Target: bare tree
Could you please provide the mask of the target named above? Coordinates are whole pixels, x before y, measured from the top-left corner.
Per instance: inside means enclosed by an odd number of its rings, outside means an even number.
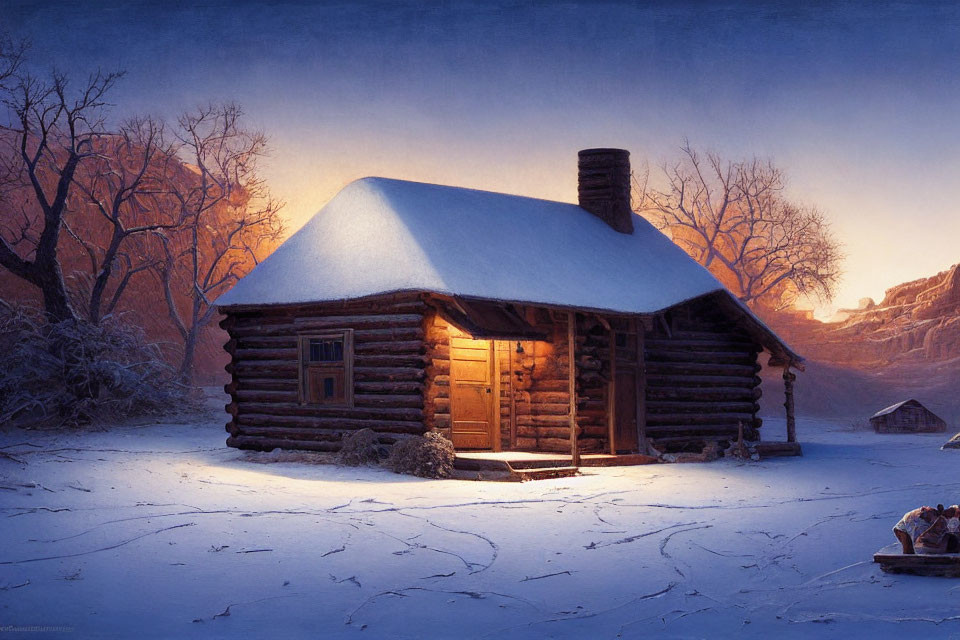
[[[161,232],[165,258],[158,269],[171,319],[183,339],[183,352],[179,373],[182,382],[192,383],[196,347],[200,336],[217,313],[213,301],[271,250],[284,231],[278,212],[283,204],[273,199],[257,171],[257,162],[265,154],[267,142],[264,134],[243,128],[242,110],[235,104],[208,105],[180,116],[177,133],[180,142],[180,156],[194,171],[171,183],[171,191],[179,203],[182,222],[174,232]]]
[[[95,154],[95,141],[104,133],[103,108],[107,105],[106,96],[121,74],[96,72],[77,92],[71,91],[66,76],[55,72],[46,82],[22,71],[18,62],[0,88],[7,117],[0,124],[0,172],[24,189],[5,188],[0,196],[0,265],[40,290],[47,317],[53,321],[77,318],[67,293],[58,253],[58,245],[70,198],[75,186],[74,177],[80,166]],[[38,216],[29,216],[29,209],[38,210]],[[26,202],[18,194],[25,194]]]
[[[4,33],[0,33],[0,87],[9,79],[15,76],[22,65],[27,48],[26,41],[17,42]]]
[[[96,324],[104,314],[113,311],[134,274],[145,272],[160,262],[160,252],[146,249],[143,242],[135,243],[133,252],[126,250],[134,239],[158,230],[175,228],[181,221],[179,208],[168,192],[168,179],[179,163],[172,146],[165,141],[163,123],[151,118],[134,118],[124,123],[116,134],[102,137],[98,142],[98,153],[74,178],[83,204],[91,206],[99,217],[108,224],[108,237],[87,237],[66,225],[67,231],[82,247],[90,261],[90,271],[84,274],[89,280],[84,288],[87,319]],[[121,273],[108,297],[108,288],[116,269]]]
[[[711,153],[702,155],[685,142],[680,160],[662,167],[662,187],[653,187],[648,174],[635,182],[636,211],[669,233],[674,241],[726,284],[746,303],[782,309],[792,304],[801,296],[830,300],[839,278],[842,255],[823,215],[815,209],[798,206],[788,201],[784,193],[784,173],[770,162],[757,159],[730,163]]]

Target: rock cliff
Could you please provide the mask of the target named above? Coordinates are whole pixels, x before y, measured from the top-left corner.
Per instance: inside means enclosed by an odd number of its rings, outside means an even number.
[[[869,415],[872,411],[900,400],[915,397],[950,422],[960,421],[960,402],[955,391],[960,387],[960,268],[959,264],[939,274],[894,286],[886,291],[883,300],[878,303],[869,298],[863,299],[857,309],[843,310],[835,322],[822,323],[797,313],[767,314],[764,318],[794,349],[809,360],[808,372],[798,380],[798,412],[821,411],[835,415]],[[778,404],[775,383],[764,388],[774,387],[771,405]]]
[[[795,315],[767,318],[770,322],[795,348],[808,357],[831,364],[881,367],[898,364],[943,363],[960,357],[960,263],[934,276],[898,285],[887,290],[880,304],[868,298],[863,299],[857,309],[842,310],[840,322],[823,323],[801,319]]]

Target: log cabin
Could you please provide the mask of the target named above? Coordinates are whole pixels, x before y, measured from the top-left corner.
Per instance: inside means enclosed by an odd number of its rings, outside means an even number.
[[[457,450],[557,452],[571,455],[575,465],[581,453],[699,452],[708,445],[759,439],[759,353],[768,352],[771,366],[782,367],[787,393],[787,441],[794,442],[792,383],[803,360],[716,279],[631,208],[629,152],[617,149],[590,149],[579,152],[579,205],[453,187],[370,177],[350,183],[303,227],[217,301],[228,336],[228,446],[266,451],[276,448],[336,451],[344,434],[370,427],[385,445],[435,429],[450,439]]]

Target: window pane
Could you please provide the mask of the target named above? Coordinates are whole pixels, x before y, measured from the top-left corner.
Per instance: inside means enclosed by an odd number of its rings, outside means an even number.
[[[311,338],[309,345],[309,358],[311,362],[339,362],[343,361],[343,339],[327,339]]]
[[[304,336],[303,341],[303,350],[301,354],[301,399],[302,403],[336,405],[347,404],[349,397],[352,393],[352,380],[348,380],[346,371],[349,339],[346,332],[338,332],[329,337],[316,337]]]

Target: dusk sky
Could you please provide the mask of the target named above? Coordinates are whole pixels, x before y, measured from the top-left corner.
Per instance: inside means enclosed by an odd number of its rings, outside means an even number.
[[[933,274],[960,261],[960,217],[957,212],[960,135],[960,4],[925,2],[875,2],[445,3],[71,2],[6,2],[0,28],[33,41],[32,63],[81,75],[99,66],[129,72],[113,96],[116,118],[141,112],[169,116],[204,101],[236,100],[270,137],[273,149],[264,171],[275,194],[286,201],[290,231],[297,229],[347,182],[368,174],[443,183],[566,201],[576,201],[576,151],[582,147],[615,146],[631,150],[635,169],[676,157],[683,140],[730,157],[769,156],[788,172],[792,197],[826,211],[846,252],[845,276],[833,307],[855,306],[859,297],[881,298],[886,287]]]

